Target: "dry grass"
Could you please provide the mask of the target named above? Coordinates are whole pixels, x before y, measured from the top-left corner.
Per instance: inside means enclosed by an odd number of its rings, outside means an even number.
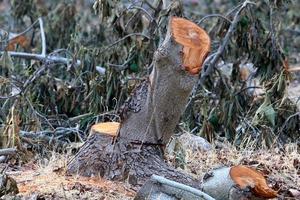
[[[295,189],[299,190],[300,186],[300,154],[296,144],[290,144],[286,146],[284,151],[278,149],[278,148],[255,150],[250,147],[239,150],[232,146],[228,145],[220,150],[214,150],[206,152],[194,152],[187,150],[186,153],[186,162],[185,171],[196,175],[199,177],[203,177],[208,172],[215,168],[223,166],[230,166],[242,164],[252,167],[264,173],[271,187],[276,190],[282,195],[285,196],[289,195],[289,189]]]
[[[35,196],[46,199],[100,199],[104,200],[125,199],[133,199],[135,193],[126,183],[114,182],[105,180],[98,178],[88,178],[77,176],[65,176],[65,170],[66,164],[70,157],[69,155],[53,154],[49,161],[42,158],[38,161],[29,163],[17,169],[8,171],[8,174],[12,176],[17,181],[20,192],[18,196],[24,199]],[[299,190],[300,186],[300,155],[296,145],[291,144],[286,146],[284,151],[275,148],[269,149],[254,150],[250,145],[246,148],[239,150],[228,144],[224,145],[222,149],[215,149],[206,152],[186,150],[185,155],[185,171],[196,176],[201,178],[208,172],[215,168],[223,166],[230,166],[242,164],[250,166],[257,169],[265,174],[271,187],[279,192],[283,196],[289,196],[289,190],[294,189]]]
[[[135,196],[135,192],[131,190],[123,183],[109,181],[98,178],[89,178],[77,176],[65,176],[65,168],[66,164],[70,157],[57,154],[53,154],[52,158],[48,161],[44,161],[44,163],[28,163],[16,171],[7,172],[18,182],[19,194],[17,195],[25,199],[35,196],[46,199],[77,199],[98,200],[131,199]]]

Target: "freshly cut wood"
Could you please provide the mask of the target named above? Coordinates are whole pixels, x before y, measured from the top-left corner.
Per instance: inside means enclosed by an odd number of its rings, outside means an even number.
[[[98,133],[113,136],[111,137],[115,137],[117,136],[120,125],[120,123],[118,122],[101,122],[103,123],[98,123],[92,126],[91,129],[90,134],[96,134]]]
[[[266,180],[263,175],[259,172],[253,169],[249,168],[248,167],[239,165],[240,166],[237,166],[231,167],[230,172],[230,176],[233,180],[241,189],[245,189],[249,187],[251,188],[251,191],[255,196],[265,198],[273,198],[277,197],[277,192],[270,188],[267,184]]]
[[[210,39],[206,32],[191,21],[174,17],[169,21],[167,34],[161,46],[156,50],[153,60],[153,69],[150,77],[135,88],[129,100],[125,103],[121,112],[121,120],[119,135],[113,140],[112,140],[116,126],[103,126],[111,131],[95,131],[100,133],[105,132],[109,132],[110,134],[91,134],[90,136],[74,158],[68,164],[67,173],[79,174],[86,176],[99,176],[113,180],[122,180],[134,185],[140,186],[154,174],[158,174],[172,180],[194,187],[199,188],[199,181],[187,174],[181,172],[168,165],[164,160],[164,149],[174,132],[176,126],[184,109],[194,85],[196,84],[199,76],[194,74],[198,73],[205,58],[209,51]],[[184,39],[184,33],[179,29],[190,29]]]
[[[166,37],[160,48],[158,48],[154,55],[154,68],[151,73],[149,81],[145,82],[136,88],[130,100],[125,105],[125,116],[120,128],[120,137],[127,140],[133,141],[136,143],[166,145],[169,141],[180,118],[181,114],[185,108],[189,95],[194,85],[197,81],[198,76],[195,76],[200,70],[206,56],[210,50],[210,39],[207,33],[194,23],[185,19],[176,17],[171,17]]]
[[[4,49],[7,51],[15,51],[17,47],[17,45],[19,45],[26,50],[28,49],[30,45],[30,41],[26,36],[22,35],[16,37],[14,37],[10,40],[6,48]]]
[[[172,32],[174,36],[175,41],[182,45],[183,45],[183,65],[186,70],[192,74],[198,74],[200,71],[203,63],[206,57],[210,51],[210,46],[211,46],[209,37],[204,30],[197,25],[183,18],[173,17],[171,22],[172,24]]]
[[[204,179],[202,187],[203,191],[213,197],[217,200],[224,200],[247,199],[260,200],[273,198],[277,197],[277,192],[268,187],[267,183],[263,175],[259,172],[255,170],[248,167],[239,165],[240,166],[218,168],[214,170],[209,174],[208,178]]]

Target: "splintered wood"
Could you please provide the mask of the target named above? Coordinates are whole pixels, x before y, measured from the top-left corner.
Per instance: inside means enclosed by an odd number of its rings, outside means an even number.
[[[173,17],[171,21],[172,31],[173,36],[176,42],[183,46],[183,65],[186,71],[193,75],[198,74],[202,67],[204,61],[210,51],[210,46],[211,42],[209,36],[204,30],[194,23],[188,20],[181,18]]]
[[[103,123],[99,123],[92,126],[91,130],[91,134],[95,134],[98,133],[115,137],[117,136],[120,125],[120,123],[118,122],[101,122]]]

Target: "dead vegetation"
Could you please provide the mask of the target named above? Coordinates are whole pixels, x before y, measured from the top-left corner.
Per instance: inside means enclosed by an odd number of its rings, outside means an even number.
[[[205,138],[213,145],[206,152],[184,148],[176,144],[174,152],[168,155],[169,163],[176,168],[180,168],[193,177],[203,177],[216,167],[242,165],[250,166],[262,172],[273,190],[278,191],[279,199],[299,197],[300,180],[299,149],[299,100],[297,67],[300,63],[299,4],[295,1],[214,1],[210,2],[186,0],[182,1],[109,1],[105,0],[85,1],[47,1],[39,0],[21,1],[17,0],[11,1],[1,0],[0,7],[0,146],[4,150],[0,153],[1,173],[5,172],[17,181],[19,189],[19,198],[54,199],[132,199],[136,191],[132,191],[127,184],[112,182],[98,178],[68,177],[64,175],[67,161],[64,155],[68,151],[68,157],[76,152],[87,139],[91,128],[96,122],[122,122],[124,115],[120,112],[125,101],[136,86],[144,82],[154,66],[153,56],[165,37],[170,16],[184,17],[201,26],[209,35],[211,39],[210,54],[197,48],[197,40],[191,38],[190,44],[183,44],[184,68],[192,74],[199,74],[199,61],[202,67],[199,81],[193,90],[179,124],[174,132],[179,133],[186,132]],[[193,38],[194,33],[187,33]]]
[[[63,155],[53,152],[52,156],[48,160],[44,158],[39,158],[34,162],[30,162],[20,167],[12,166],[7,170],[7,174],[17,180],[19,191],[18,197],[25,199],[33,198],[38,199],[65,199],[133,199],[136,191],[126,184],[118,182],[113,182],[98,178],[89,178],[77,176],[65,176],[66,164],[70,158],[70,155]],[[262,149],[258,151],[253,149],[251,145],[244,149],[237,149],[229,145],[220,150],[215,149],[207,152],[200,151],[192,152],[188,149],[185,153],[185,162],[183,170],[194,176],[201,177],[209,177],[209,172],[216,168],[227,166],[245,165],[256,169],[266,175],[267,180],[270,187],[279,192],[283,199],[293,196],[300,186],[299,167],[299,151],[296,146],[291,144],[286,146],[286,154],[278,149]],[[9,195],[4,198],[9,198]]]

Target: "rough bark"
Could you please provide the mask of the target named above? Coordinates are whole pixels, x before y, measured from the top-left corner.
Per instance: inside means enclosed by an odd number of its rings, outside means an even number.
[[[140,186],[153,174],[159,174],[168,178],[194,187],[198,185],[196,180],[190,176],[176,170],[165,163],[163,159],[163,154],[161,148],[156,145],[145,145],[141,146],[138,144],[123,142],[120,141],[116,143],[113,142],[113,137],[101,134],[93,134],[88,140],[78,153],[73,160],[71,160],[68,166],[68,173],[79,174],[85,176],[99,176],[111,180],[126,181],[133,185]]]
[[[197,81],[197,76],[189,70],[195,71],[195,65],[191,66],[187,66],[183,65],[183,58],[187,58],[190,51],[183,51],[185,46],[175,41],[173,27],[171,18],[166,37],[160,48],[155,53],[153,61],[154,67],[152,72],[149,78],[136,88],[128,102],[125,105],[122,114],[122,120],[119,134],[115,139],[111,136],[103,134],[92,134],[76,156],[68,165],[67,173],[76,173],[87,176],[95,175],[114,180],[128,180],[129,183],[136,185],[142,184],[153,174],[158,174],[172,180],[192,186],[199,187],[198,182],[190,176],[180,172],[167,165],[164,161],[163,154],[163,150],[172,135],[187,102],[190,93],[194,85]],[[206,35],[204,39],[198,36],[196,32],[192,32],[189,44],[196,38],[197,42],[208,38],[207,34],[198,26],[186,20],[177,18],[182,23],[188,23],[190,28],[194,28]],[[191,45],[187,48],[193,52],[193,48],[200,49],[199,45],[195,46]],[[205,41],[205,50],[207,55],[209,42]],[[198,72],[202,65],[198,65],[196,70]],[[198,59],[203,59],[202,51]]]

